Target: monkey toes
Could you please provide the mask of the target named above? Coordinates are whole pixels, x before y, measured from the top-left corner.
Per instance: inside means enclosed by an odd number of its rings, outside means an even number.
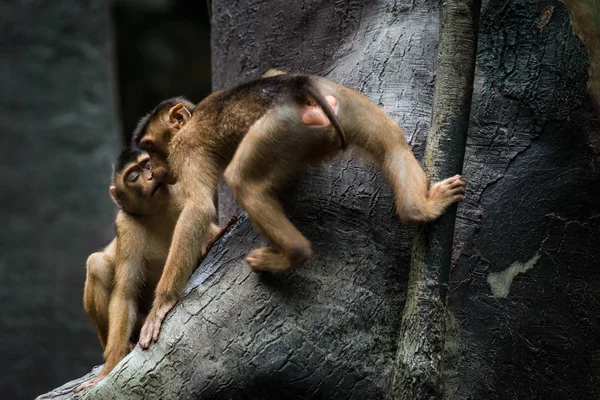
[[[273,249],[265,247],[265,248],[256,249],[247,255],[246,261],[255,272],[276,271],[288,270],[292,267],[287,259]]]
[[[253,251],[246,257],[246,261],[255,272],[280,271],[287,271],[303,264],[311,257],[311,251],[310,247],[302,250],[302,254],[287,257],[272,248],[264,247]]]
[[[460,175],[456,175],[439,182],[438,182],[431,187],[429,191],[429,198],[442,204],[441,205],[446,206],[464,199],[466,188],[466,186]]]
[[[102,380],[104,376],[99,375],[84,383],[75,389],[76,394],[77,393],[84,390],[91,388],[93,386],[101,380]]]

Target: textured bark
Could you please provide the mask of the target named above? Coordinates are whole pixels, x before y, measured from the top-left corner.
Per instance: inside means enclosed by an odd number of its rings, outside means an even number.
[[[492,0],[481,15],[473,104],[464,168],[468,183],[467,200],[459,206],[448,303],[456,323],[446,358],[449,389],[460,399],[596,399],[600,397],[600,370],[599,359],[600,271],[597,266],[600,249],[600,222],[599,129],[598,116],[586,91],[588,60],[585,49],[578,37],[573,34],[566,7],[559,1],[518,0]],[[546,9],[555,6],[549,20]]]
[[[520,0],[490,0],[481,17],[473,100],[463,175],[468,181],[468,198],[458,209],[448,303],[451,325],[447,325],[443,376],[448,396],[460,399],[598,399],[600,383],[598,320],[600,313],[600,271],[596,266],[600,251],[599,120],[585,91],[589,58],[580,40],[573,35],[565,6],[558,1]],[[314,244],[315,258],[308,265],[290,274],[252,274],[242,260],[247,251],[264,243],[242,217],[195,273],[187,294],[167,319],[159,342],[145,353],[136,348],[87,398],[168,398],[261,399],[302,398],[374,399],[388,397],[396,365],[397,342],[406,290],[412,231],[402,226],[395,215],[391,193],[377,171],[347,157],[303,175],[291,186],[286,201],[289,216]],[[320,74],[357,89],[382,106],[403,128],[416,154],[422,155],[431,114],[433,70],[439,23],[437,1],[350,1],[213,0],[213,73],[215,89],[261,75],[270,66]],[[555,5],[549,20],[545,8]],[[71,398],[56,393],[50,398]]]
[[[444,388],[442,366],[446,329],[446,295],[448,284],[456,210],[455,204],[439,219],[433,223],[418,229],[413,248],[408,289],[400,333],[397,358],[398,367],[392,390],[392,397],[414,400],[423,399],[444,399]],[[477,41],[477,32],[481,1],[475,0],[447,0],[442,3],[440,36],[437,59],[432,121],[428,136],[425,157],[425,166],[430,179],[434,182],[462,172],[473,87]]]

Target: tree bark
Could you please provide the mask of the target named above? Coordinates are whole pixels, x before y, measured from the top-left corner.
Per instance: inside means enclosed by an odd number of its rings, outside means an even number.
[[[446,303],[456,211],[457,207],[453,204],[443,216],[433,223],[418,229],[414,242],[407,295],[399,338],[397,358],[398,367],[393,386],[392,397],[412,400],[444,398],[444,383],[442,371],[442,362],[446,332]],[[475,0],[444,0],[441,9],[441,24],[436,71],[432,121],[428,136],[425,157],[425,166],[431,181],[435,182],[462,172],[473,87],[476,55],[478,25],[481,1]]]
[[[558,1],[518,0],[490,0],[481,15],[473,101],[463,174],[468,180],[467,197],[458,210],[448,306],[453,322],[448,326],[444,361],[447,390],[458,399],[599,399],[600,373],[597,356],[600,343],[598,332],[600,309],[600,271],[596,266],[600,253],[600,149],[598,115],[586,90],[589,60],[582,42],[574,35],[565,5]]]

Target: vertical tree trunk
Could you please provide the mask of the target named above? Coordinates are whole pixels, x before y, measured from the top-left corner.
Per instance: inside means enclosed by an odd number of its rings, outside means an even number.
[[[444,345],[446,332],[446,302],[456,210],[455,204],[440,219],[418,230],[414,242],[407,296],[402,320],[397,357],[398,367],[392,391],[393,397],[412,400],[438,398],[444,398],[444,385],[442,373]],[[427,139],[425,167],[432,182],[461,173],[464,156],[471,104],[476,55],[478,22],[481,4],[481,0],[443,0],[441,10],[441,24],[436,71],[432,121]]]

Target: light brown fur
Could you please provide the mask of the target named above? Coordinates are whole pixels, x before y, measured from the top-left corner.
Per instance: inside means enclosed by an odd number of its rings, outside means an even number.
[[[87,260],[87,275],[84,292],[84,307],[96,327],[104,353],[105,363],[98,376],[78,387],[76,392],[90,387],[102,379],[128,354],[150,309],[154,296],[154,292],[163,270],[171,242],[174,228],[180,214],[179,197],[179,185],[168,186],[162,187],[152,196],[147,191],[140,197],[131,197],[126,208],[119,211],[116,218],[116,238],[101,252],[93,253]],[[114,180],[115,188],[132,194],[133,190],[127,187],[123,177],[125,173],[116,172]],[[209,222],[209,233],[201,250],[203,254],[206,252],[209,240],[219,233],[219,227]],[[138,162],[148,159],[146,155],[138,158]],[[125,166],[124,171],[128,170],[135,162]],[[116,192],[111,187],[111,195]]]
[[[358,92],[322,78],[278,73],[270,77],[214,93],[196,106],[192,114],[181,104],[163,108],[136,139],[140,146],[151,154],[154,175],[168,183],[178,182],[182,188],[182,214],[176,226],[165,268],[157,288],[155,302],[140,335],[140,343],[144,349],[157,339],[163,317],[176,301],[193,269],[193,255],[197,254],[215,212],[212,201],[219,178],[222,174],[259,232],[275,245],[251,251],[246,260],[255,271],[289,270],[302,264],[311,257],[310,243],[285,216],[280,202],[273,194],[301,169],[340,152],[340,140],[344,134],[333,129],[331,124],[306,124],[301,121],[321,121],[314,100],[305,89],[308,85],[334,106],[332,115],[337,115],[350,145],[369,155],[383,172],[393,190],[398,214],[407,223],[416,224],[431,221],[440,216],[447,206],[463,198],[465,187],[458,175],[437,183],[429,189],[427,177],[408,146],[401,128],[378,107]]]

